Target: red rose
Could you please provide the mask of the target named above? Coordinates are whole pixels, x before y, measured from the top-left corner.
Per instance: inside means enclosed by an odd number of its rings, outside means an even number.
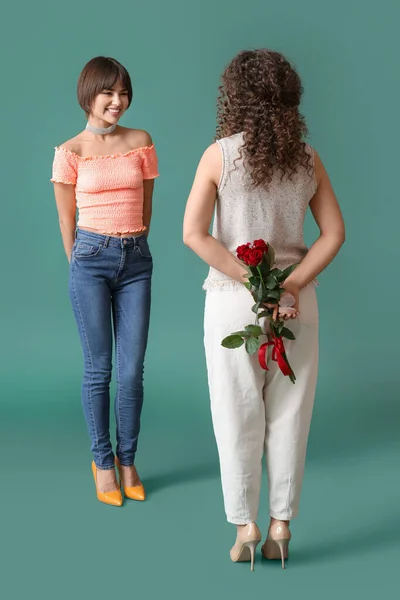
[[[247,243],[247,244],[239,246],[236,251],[237,255],[237,256],[239,259],[240,260],[244,260],[245,255],[246,257],[246,252],[247,252],[250,246],[250,243]]]
[[[255,249],[249,249],[247,253],[245,258],[246,258],[245,262],[249,265],[255,267],[259,265],[262,261],[263,257],[263,251],[257,248],[253,248]]]
[[[250,264],[249,259],[250,255],[251,257],[252,249],[248,247],[248,249],[247,247],[243,253],[242,257],[242,261],[247,265],[249,265]]]
[[[255,240],[253,243],[253,247],[259,249],[264,253],[267,253],[268,251],[268,245],[264,240],[260,239],[261,240]]]

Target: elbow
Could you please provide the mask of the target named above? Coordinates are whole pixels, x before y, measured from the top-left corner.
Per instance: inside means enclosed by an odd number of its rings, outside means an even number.
[[[345,230],[344,228],[339,230],[330,232],[326,232],[325,234],[322,234],[325,239],[329,240],[331,244],[339,250],[344,243],[346,238],[345,234]]]
[[[192,250],[196,252],[196,249],[200,247],[203,243],[209,236],[208,232],[204,233],[205,232],[197,230],[189,231],[184,229],[183,236],[183,243]]]
[[[183,236],[183,242],[185,245],[186,246],[192,249],[195,242],[196,235],[193,233],[184,231]]]

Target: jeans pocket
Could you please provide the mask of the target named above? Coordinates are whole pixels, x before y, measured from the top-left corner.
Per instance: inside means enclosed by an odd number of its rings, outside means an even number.
[[[92,244],[82,241],[78,241],[73,251],[73,256],[76,258],[89,258],[95,256],[99,253],[101,249],[101,245],[97,244]]]
[[[149,260],[153,258],[152,257],[146,236],[143,236],[138,239],[136,243],[140,255],[144,258]]]

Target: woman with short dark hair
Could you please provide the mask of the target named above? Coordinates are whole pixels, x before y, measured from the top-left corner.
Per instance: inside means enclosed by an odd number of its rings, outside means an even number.
[[[87,63],[80,75],[78,85],[78,100],[87,117],[87,127],[76,136],[55,149],[52,178],[64,248],[70,264],[69,292],[80,336],[84,357],[84,373],[82,389],[82,402],[93,453],[92,467],[98,500],[117,507],[122,505],[121,484],[126,497],[138,500],[145,500],[145,491],[134,465],[138,439],[143,398],[143,370],[150,316],[151,282],[153,265],[148,239],[151,216],[154,179],[158,176],[157,157],[151,137],[146,131],[121,127],[118,122],[132,102],[132,86],[128,71],[117,60],[107,57],[96,57]],[[111,446],[109,426],[112,334],[115,338],[117,389],[115,401],[117,436],[116,457]],[[120,483],[117,479],[115,464],[119,469]],[[76,223],[76,208],[80,217]]]

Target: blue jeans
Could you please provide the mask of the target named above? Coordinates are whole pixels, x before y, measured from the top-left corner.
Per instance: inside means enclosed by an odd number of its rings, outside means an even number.
[[[117,444],[116,453],[122,465],[128,466],[133,465],[137,446],[143,400],[143,371],[150,316],[151,286],[153,263],[146,236],[119,238],[94,233],[78,229],[70,264],[69,293],[79,332],[84,356],[84,373],[82,389],[82,402],[87,426],[91,440],[91,448],[96,466],[102,469],[114,468],[114,456],[110,439],[110,385],[112,369],[112,334],[114,332],[117,385],[115,404],[115,413],[117,429]]]

